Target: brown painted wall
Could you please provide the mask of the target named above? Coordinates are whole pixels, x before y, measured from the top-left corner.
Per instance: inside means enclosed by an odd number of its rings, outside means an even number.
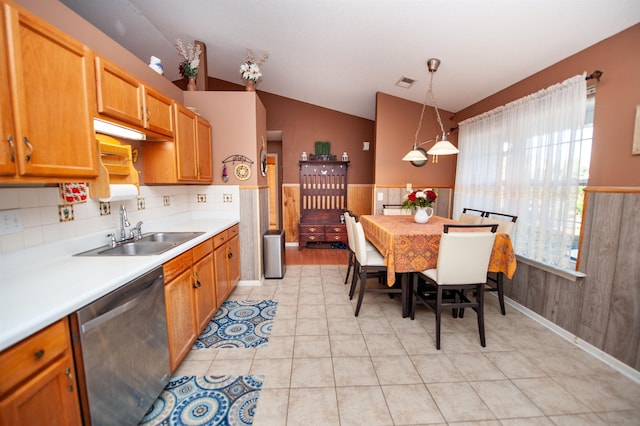
[[[415,187],[448,187],[454,185],[457,155],[443,156],[439,157],[438,163],[434,164],[430,155],[428,164],[421,167],[415,167],[409,162],[402,161],[402,157],[412,148],[420,116],[422,105],[414,102],[379,92],[376,98],[376,123],[375,170],[374,181],[377,186],[404,186],[409,182]],[[440,133],[435,111],[431,106],[426,108],[418,142],[431,139]],[[449,118],[454,114],[440,109],[440,115],[446,132],[457,125]],[[457,146],[457,133],[453,131],[448,139]],[[434,142],[422,146],[426,151],[433,146]]]
[[[597,84],[594,123],[594,133],[590,171],[589,186],[640,186],[640,156],[631,154],[636,106],[640,104],[640,80],[638,72],[640,68],[640,24],[637,24],[566,59],[457,113],[456,120],[462,121],[532,93],[585,71],[589,74],[597,69],[604,72],[601,82]]]
[[[283,169],[283,183],[298,183],[300,154],[304,151],[313,154],[315,141],[331,141],[331,153],[337,155],[339,160],[344,151],[348,152],[350,162],[348,179],[350,184],[373,184],[373,165],[374,125],[373,121],[258,90],[258,94],[267,111],[267,131],[282,131],[282,151],[281,162]],[[209,78],[209,90],[245,90],[243,86],[217,79]],[[362,151],[363,141],[370,141],[370,151]]]

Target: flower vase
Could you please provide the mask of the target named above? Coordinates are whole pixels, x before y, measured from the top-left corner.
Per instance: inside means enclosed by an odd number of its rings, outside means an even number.
[[[254,81],[249,79],[247,82],[245,87],[246,91],[255,92],[255,85]]]
[[[433,209],[430,207],[416,207],[416,210],[414,216],[414,220],[416,223],[420,223],[422,224],[427,223],[429,219],[433,214]]]
[[[194,76],[189,76],[188,79],[187,90],[190,91],[195,91],[197,90],[196,81],[196,77]]]

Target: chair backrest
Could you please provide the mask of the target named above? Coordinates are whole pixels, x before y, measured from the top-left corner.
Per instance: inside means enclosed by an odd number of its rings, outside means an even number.
[[[353,225],[355,222],[355,217],[349,214],[345,214],[345,222],[347,233],[348,241],[348,245],[350,250],[355,253],[355,242],[354,238]]]
[[[483,217],[478,215],[465,213],[461,213],[460,218],[459,216],[459,221],[464,223],[467,224],[481,224],[483,220]]]
[[[383,207],[383,215],[411,215],[412,213],[410,209],[405,208],[400,204],[384,204]]]
[[[494,224],[498,225],[498,232],[508,234],[511,239],[513,231],[515,227],[515,221],[510,221],[500,220],[487,217],[483,217],[481,224]]]
[[[495,239],[496,226],[476,225],[451,225],[445,227],[445,231],[441,236],[437,265],[437,279],[439,285],[456,284],[470,284],[485,283],[487,279],[487,273],[489,262]],[[492,230],[488,232],[449,232],[450,228],[485,229]]]
[[[485,211],[483,215],[483,216],[487,218],[496,219],[496,215],[498,220],[509,221],[516,223],[518,216],[509,214],[495,212]]]
[[[366,240],[363,228],[361,222],[354,222],[352,225],[352,230],[354,235],[355,247],[354,251],[356,256],[357,261],[363,266],[368,265],[368,260],[367,251]]]

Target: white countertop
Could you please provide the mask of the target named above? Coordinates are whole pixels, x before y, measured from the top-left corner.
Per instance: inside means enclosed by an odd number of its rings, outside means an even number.
[[[10,346],[105,295],[139,276],[237,223],[239,219],[207,217],[185,214],[143,226],[143,233],[156,232],[205,232],[198,237],[158,255],[148,256],[93,256],[81,257],[72,255],[109,243],[102,232],[84,237],[2,255],[0,259],[0,351]]]

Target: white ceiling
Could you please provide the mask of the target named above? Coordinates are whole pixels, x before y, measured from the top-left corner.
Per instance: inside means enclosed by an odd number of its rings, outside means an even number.
[[[200,40],[206,44],[209,76],[240,84],[239,66],[245,59],[247,48],[252,49],[257,58],[268,52],[269,58],[261,67],[263,76],[257,87],[264,91],[370,119],[375,119],[375,95],[378,91],[422,103],[428,84],[427,58],[435,57],[443,61],[432,83],[439,108],[456,112],[640,21],[640,0],[60,0],[145,62],[153,55],[162,59],[167,79],[174,80],[180,78],[177,67],[180,59],[174,47],[176,37],[185,41]],[[410,90],[394,86],[403,75],[418,80]]]

